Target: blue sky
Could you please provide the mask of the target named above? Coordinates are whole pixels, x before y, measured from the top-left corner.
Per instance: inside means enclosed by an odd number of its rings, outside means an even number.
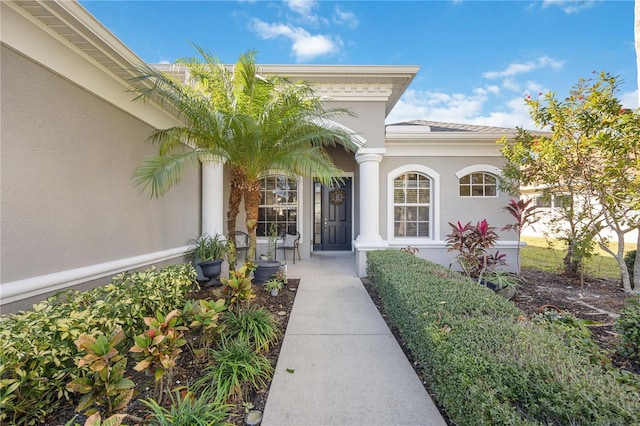
[[[223,62],[234,63],[240,54],[250,49],[258,50],[258,63],[266,64],[420,65],[418,75],[388,118],[387,123],[416,119],[513,127],[533,128],[523,98],[528,94],[534,96],[551,90],[562,96],[581,78],[590,78],[594,72],[606,71],[623,79],[618,96],[626,107],[638,108],[635,52],[633,37],[633,1],[548,0],[540,1],[482,1],[464,0],[442,1],[326,1],[306,0],[270,1],[106,1],[80,0],[81,4],[147,63],[174,62],[177,58],[196,55],[192,42],[216,54]]]

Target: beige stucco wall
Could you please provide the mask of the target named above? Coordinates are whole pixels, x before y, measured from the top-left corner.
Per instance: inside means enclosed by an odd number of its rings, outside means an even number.
[[[153,129],[139,120],[4,46],[1,52],[1,196],[1,279],[3,283],[184,246],[189,238],[199,234],[200,200],[199,170],[190,170],[182,183],[162,199],[151,200],[134,187],[130,178],[135,168],[146,157],[157,153],[157,149],[144,141]]]
[[[490,156],[481,157],[439,156],[431,156],[427,157],[383,157],[380,168],[380,187],[381,201],[380,218],[381,234],[384,239],[389,239],[387,227],[389,216],[386,200],[388,191],[387,184],[388,174],[397,168],[409,164],[418,164],[426,166],[438,173],[440,178],[439,197],[439,204],[432,207],[439,210],[440,218],[440,233],[433,239],[444,240],[450,231],[447,222],[461,221],[463,223],[470,221],[474,223],[486,218],[492,226],[501,227],[512,222],[509,215],[502,210],[509,200],[509,196],[501,193],[498,197],[478,198],[470,198],[460,197],[458,191],[458,179],[454,173],[466,167],[481,164],[492,165],[500,168],[503,163],[503,158]],[[501,237],[513,240],[514,236],[504,232],[500,232]]]

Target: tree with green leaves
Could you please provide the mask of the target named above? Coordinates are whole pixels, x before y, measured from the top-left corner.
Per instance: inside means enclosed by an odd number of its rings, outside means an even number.
[[[520,128],[514,142],[502,139],[502,152],[508,161],[503,171],[507,188],[524,185],[544,187],[551,194],[568,194],[560,208],[561,216],[555,229],[563,232],[558,237],[567,243],[568,252],[565,258],[565,272],[576,273],[583,259],[591,253],[596,241],[618,261],[626,292],[632,291],[624,259],[624,234],[640,227],[640,153],[639,149],[640,121],[637,113],[623,109],[615,95],[619,83],[617,78],[603,72],[594,80],[581,79],[569,92],[569,96],[562,101],[552,92],[538,99],[525,98],[534,122],[540,129],[550,129],[535,135]],[[597,237],[606,225],[614,229],[618,238],[618,250],[614,252],[608,248],[607,240]]]
[[[228,67],[202,48],[197,48],[200,58],[184,58],[178,62],[187,69],[188,81],[184,83],[169,75],[147,68],[132,82],[140,100],[155,100],[176,112],[183,124],[171,128],[154,131],[150,137],[151,141],[159,145],[159,154],[143,163],[134,173],[135,183],[149,189],[152,197],[161,196],[182,179],[186,165],[209,160],[226,161],[230,171],[230,192],[227,219],[227,232],[230,237],[234,235],[240,203],[244,199],[246,214],[246,226],[250,239],[248,258],[254,258],[256,246],[256,230],[261,193],[261,178],[271,171],[292,175],[312,176],[321,182],[330,185],[345,174],[332,161],[325,148],[339,143],[346,148],[354,147],[351,133],[334,124],[333,119],[351,112],[340,108],[328,108],[315,94],[311,85],[305,82],[292,82],[281,76],[263,76],[256,63],[254,50],[243,54],[233,67]]]

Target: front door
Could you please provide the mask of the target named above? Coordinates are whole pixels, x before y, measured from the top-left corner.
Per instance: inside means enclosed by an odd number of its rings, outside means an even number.
[[[329,187],[317,182],[314,183],[314,239],[313,250],[318,251],[351,250],[352,236],[352,212],[351,214],[352,202],[351,194],[352,188],[352,178],[344,178],[343,184],[339,186]]]

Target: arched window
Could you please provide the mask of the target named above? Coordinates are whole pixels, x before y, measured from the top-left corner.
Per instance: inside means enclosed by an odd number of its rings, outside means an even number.
[[[410,172],[399,175],[393,179],[393,221],[394,237],[407,238],[431,238],[431,201],[432,183],[430,178],[426,175],[416,172]]]
[[[498,181],[496,176],[490,173],[482,172],[474,172],[463,176],[459,180],[459,195],[462,197],[497,197],[497,183]]]
[[[263,237],[268,236],[272,225],[276,228],[278,234],[285,232],[291,234],[295,234],[298,230],[297,220],[298,216],[298,197],[299,184],[297,179],[282,175],[271,175],[264,177],[261,181],[261,198],[258,215],[258,222],[256,231],[257,237]]]
[[[459,181],[459,197],[498,197],[498,180],[501,173],[500,169],[496,166],[485,164],[476,164],[462,169],[455,173]]]

